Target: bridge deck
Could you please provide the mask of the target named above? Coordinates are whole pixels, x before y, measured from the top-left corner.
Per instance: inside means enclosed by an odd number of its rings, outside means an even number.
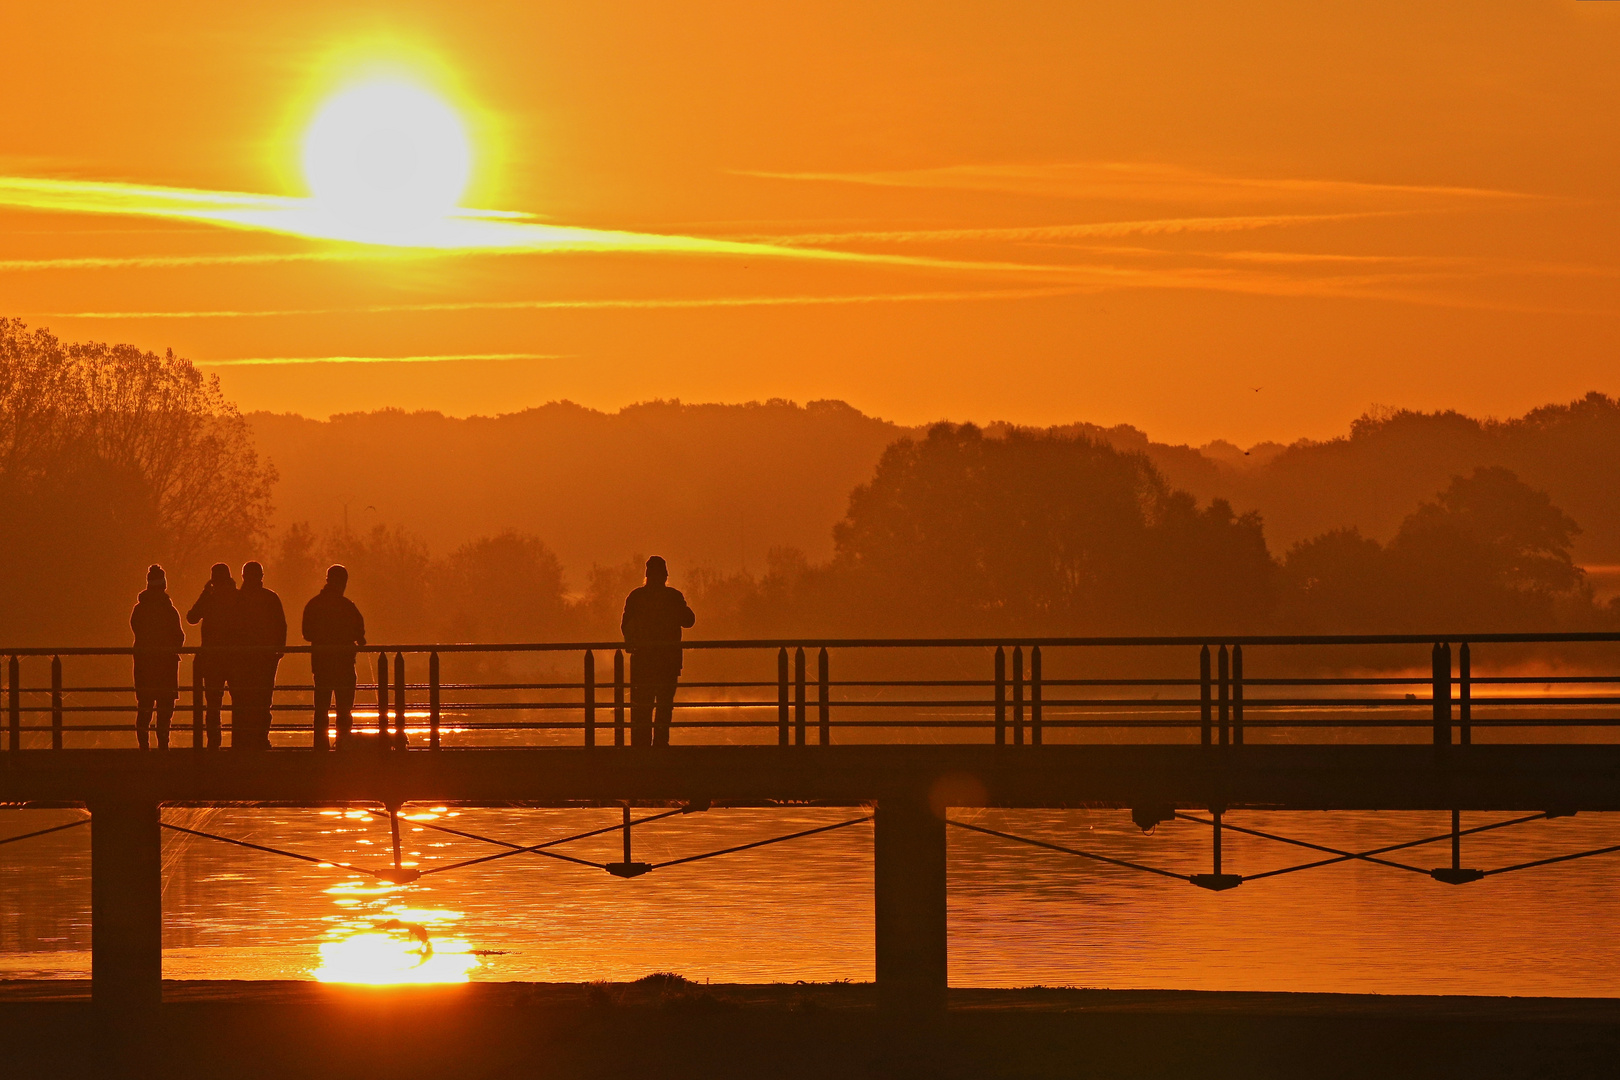
[[[698,802],[758,806],[788,803],[855,805],[927,798],[937,806],[1098,807],[1170,806],[1315,810],[1620,810],[1620,745],[1431,745],[1277,746],[1074,745],[1031,747],[880,745],[837,747],[713,746],[584,749],[567,747],[350,753],[70,750],[0,755],[0,801],[12,803],[388,803],[413,801],[560,806],[597,804]]]

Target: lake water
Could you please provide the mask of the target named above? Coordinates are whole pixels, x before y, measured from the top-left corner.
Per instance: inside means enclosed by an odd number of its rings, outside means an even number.
[[[592,868],[524,854],[437,875],[398,889],[337,866],[322,867],[172,832],[165,832],[165,974],[172,979],[309,979],[625,980],[662,970],[714,981],[871,980],[873,973],[872,826],[862,825],[622,880]],[[952,828],[949,832],[950,973],[954,986],[1072,985],[1085,987],[1594,996],[1620,995],[1620,928],[1611,916],[1620,880],[1620,853],[1511,873],[1458,887],[1367,863],[1348,863],[1251,882],[1218,895],[1175,881]],[[0,847],[0,978],[87,978],[89,971],[88,827]],[[962,810],[952,818],[1185,873],[1209,869],[1209,829],[1193,823],[1171,822],[1144,836],[1124,811]],[[357,811],[215,808],[165,810],[166,821],[361,867],[389,865],[388,821]],[[619,821],[619,810],[463,809],[409,806],[403,859],[423,870],[500,850],[430,829],[438,824],[526,845]],[[718,809],[637,827],[634,858],[657,862],[850,819],[864,809]],[[1232,812],[1228,822],[1353,851],[1447,831],[1449,814]],[[1464,865],[1490,868],[1620,843],[1620,816],[1584,814],[1464,838]],[[1225,869],[1250,875],[1318,858],[1309,851],[1227,833]],[[0,837],[76,819],[73,810],[0,812]],[[620,837],[614,832],[557,849],[600,863],[620,858]],[[1390,856],[1425,868],[1449,862],[1448,843]],[[1516,816],[1469,813],[1464,827]]]

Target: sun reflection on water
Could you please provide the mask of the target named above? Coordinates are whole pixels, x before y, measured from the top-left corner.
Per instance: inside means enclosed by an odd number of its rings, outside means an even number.
[[[410,888],[356,878],[326,889],[343,912],[326,918],[332,925],[327,939],[318,946],[320,962],[311,974],[320,982],[374,985],[413,985],[469,982],[471,973],[483,963],[465,938],[441,936],[464,916],[460,911],[409,906],[404,895]]]

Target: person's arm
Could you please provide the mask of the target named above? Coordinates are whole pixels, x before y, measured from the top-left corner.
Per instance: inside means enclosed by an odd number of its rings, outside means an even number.
[[[363,615],[351,600],[350,606],[354,616],[354,641],[357,647],[363,647],[366,643],[365,625]]]
[[[206,615],[205,602],[209,596],[209,586],[205,585],[197,600],[187,612],[186,621],[191,624],[197,624]]]
[[[168,627],[170,640],[174,648],[178,649],[185,645],[185,634],[178,611],[171,604],[168,608]]]
[[[304,639],[307,642],[313,643],[313,637],[311,629],[312,618],[311,620],[312,610],[315,605],[315,599],[312,598],[306,605],[303,611],[301,622],[301,632]]]
[[[284,607],[278,595],[272,592],[270,596],[273,603],[276,629],[275,636],[278,649],[285,649],[287,644],[287,636],[288,630]]]
[[[626,643],[630,643],[635,632],[637,619],[633,610],[634,592],[626,598],[623,614],[621,618],[621,634]]]
[[[132,610],[129,622],[132,634],[138,643],[140,633],[138,623],[138,618],[140,611],[140,606],[138,603]]]

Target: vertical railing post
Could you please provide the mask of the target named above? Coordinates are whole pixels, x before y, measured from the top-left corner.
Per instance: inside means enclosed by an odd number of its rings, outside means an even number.
[[[1217,658],[1218,699],[1218,745],[1227,746],[1230,741],[1230,679],[1229,656],[1227,646],[1223,644],[1219,647]]]
[[[206,702],[205,687],[198,653],[192,653],[192,749],[201,750],[205,748],[205,718]]]
[[[818,745],[825,746],[830,745],[830,694],[829,655],[826,647],[821,647],[818,654]]]
[[[1040,645],[1032,646],[1030,658],[1030,744],[1036,746],[1042,745],[1043,707],[1042,700],[1043,688],[1042,665],[1042,654]]]
[[[621,748],[625,743],[625,698],[624,653],[622,649],[616,649],[614,655],[613,675],[614,681],[614,745]]]
[[[18,751],[21,747],[20,669],[19,656],[11,655],[8,664],[8,690],[7,694],[8,722],[8,746],[11,751]]]
[[[778,733],[780,746],[789,746],[789,719],[790,715],[789,682],[789,664],[786,646],[779,648],[777,661],[778,675]]]
[[[51,668],[51,715],[52,749],[59,750],[63,748],[64,728],[64,716],[62,664],[59,656],[53,656]]]
[[[438,652],[434,651],[429,656],[429,702],[430,750],[440,750],[440,735],[441,713],[440,660]]]
[[[1232,649],[1231,664],[1232,745],[1242,745],[1244,741],[1244,728],[1243,709],[1244,705],[1243,666],[1243,652],[1241,644],[1235,644]]]
[[[1471,652],[1469,643],[1463,641],[1459,646],[1458,673],[1458,696],[1459,744],[1464,745],[1471,745]]]
[[[405,663],[402,652],[396,652],[394,660],[394,746],[399,749],[404,749],[407,745],[406,718],[407,706],[407,687]]]
[[[806,706],[807,702],[806,691],[806,658],[803,647],[796,647],[794,661],[794,744],[803,747],[806,743]]]
[[[1432,685],[1433,743],[1437,746],[1449,745],[1451,737],[1450,727],[1451,713],[1451,661],[1449,643],[1436,643],[1432,651],[1433,673]]]
[[[587,649],[584,654],[583,665],[583,738],[585,747],[595,747],[596,704],[595,663],[593,651]]]
[[[1006,674],[1006,658],[1004,646],[997,646],[994,656],[994,741],[997,746],[1006,745],[1006,705],[1007,697]]]
[[[379,732],[379,749],[386,749],[389,744],[389,729],[388,710],[389,706],[388,659],[386,652],[379,652],[377,659],[377,678],[376,683]]]
[[[1212,856],[1213,874],[1217,877],[1223,874],[1222,852],[1223,824],[1222,826],[1223,810],[1211,808],[1211,812],[1213,819],[1213,835]]]
[[[1211,657],[1209,646],[1203,645],[1200,651],[1200,697],[1201,745],[1208,746],[1212,744],[1212,712]]]
[[[1025,741],[1025,694],[1024,671],[1024,654],[1021,646],[1015,646],[1013,653],[1013,744],[1021,746]]]

